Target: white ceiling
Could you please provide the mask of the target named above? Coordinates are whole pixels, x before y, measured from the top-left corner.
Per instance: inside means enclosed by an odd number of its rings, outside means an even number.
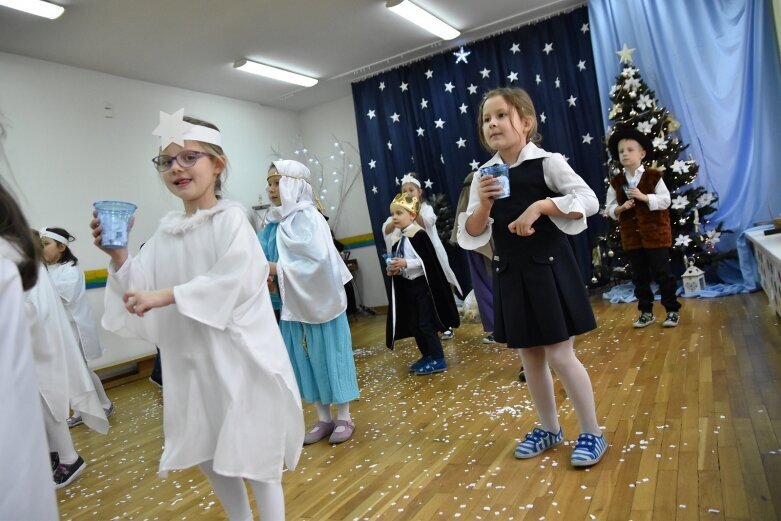
[[[50,21],[0,6],[0,51],[136,79],[240,99],[298,112],[349,95],[350,82],[394,66],[468,42],[582,4],[584,0],[416,0],[419,5],[463,32],[460,38],[445,43],[385,9],[385,0],[54,0],[67,9],[59,19]],[[232,63],[243,56],[321,79],[317,86],[305,89],[233,70]]]

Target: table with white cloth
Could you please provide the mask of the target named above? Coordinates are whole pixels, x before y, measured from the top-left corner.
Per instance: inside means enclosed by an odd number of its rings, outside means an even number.
[[[755,256],[761,285],[768,296],[771,307],[781,316],[781,233],[769,235],[765,235],[763,230],[752,230],[746,232],[746,235],[753,246]]]

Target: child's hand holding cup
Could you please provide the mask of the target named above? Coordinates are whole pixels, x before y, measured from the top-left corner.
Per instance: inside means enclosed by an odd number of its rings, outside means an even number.
[[[392,276],[397,274],[399,270],[394,270],[391,266],[394,258],[392,253],[383,253],[382,256],[385,262],[386,266],[386,274]]]
[[[128,235],[131,225],[132,218],[137,206],[128,202],[103,200],[94,203],[97,218],[100,222],[101,231],[100,235],[102,247],[108,249],[116,249],[127,248],[128,242]]]
[[[498,184],[502,189],[500,193],[494,197],[495,200],[502,199],[510,196],[509,169],[509,165],[501,163],[479,168],[481,178],[488,177],[498,180]]]

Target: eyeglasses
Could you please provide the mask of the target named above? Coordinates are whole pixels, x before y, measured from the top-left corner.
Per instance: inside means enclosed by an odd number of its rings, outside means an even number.
[[[166,155],[160,155],[152,159],[156,169],[162,173],[169,171],[173,166],[174,160],[183,168],[188,168],[193,166],[198,160],[202,156],[214,157],[214,154],[199,151],[183,150],[174,156]]]

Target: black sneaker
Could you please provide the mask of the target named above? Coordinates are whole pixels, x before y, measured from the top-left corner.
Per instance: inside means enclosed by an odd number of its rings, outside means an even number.
[[[59,465],[59,457],[58,452],[50,452],[50,455],[51,469],[53,473]]]
[[[662,322],[663,327],[676,327],[679,322],[679,314],[676,312],[670,312],[666,314],[666,318],[663,323]]]
[[[71,464],[66,464],[60,463],[54,471],[54,475],[55,489],[60,489],[69,485],[81,474],[86,467],[86,464],[80,455],[75,462]]]
[[[656,321],[655,316],[651,313],[643,312],[639,318],[633,324],[634,328],[642,328],[646,327],[650,325]]]

